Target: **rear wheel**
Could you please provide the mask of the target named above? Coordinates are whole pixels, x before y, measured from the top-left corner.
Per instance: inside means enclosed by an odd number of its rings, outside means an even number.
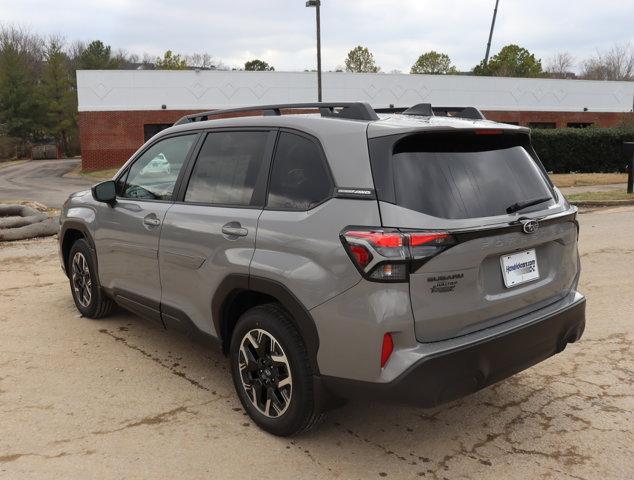
[[[234,384],[242,405],[255,423],[264,430],[279,436],[289,436],[308,430],[322,417],[315,404],[313,377],[304,343],[291,321],[287,312],[276,304],[268,304],[251,308],[240,317],[233,333],[230,350],[231,367]]]
[[[71,290],[76,307],[83,316],[96,319],[108,315],[111,311],[114,305],[113,301],[105,296],[102,291],[98,282],[93,254],[87,242],[83,239],[79,239],[72,246],[69,254],[68,263],[68,271]]]

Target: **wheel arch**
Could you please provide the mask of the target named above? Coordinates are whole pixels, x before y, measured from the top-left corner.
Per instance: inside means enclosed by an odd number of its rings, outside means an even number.
[[[64,269],[67,276],[68,276],[68,266],[69,254],[73,244],[79,239],[83,239],[87,241],[93,253],[93,258],[96,270],[95,274],[98,276],[98,264],[95,252],[95,246],[94,241],[86,225],[81,222],[69,220],[64,222],[61,228],[59,236],[61,253],[64,264]]]
[[[313,372],[319,374],[317,362],[317,353],[319,346],[318,332],[313,319],[309,312],[286,286],[274,280],[242,274],[229,274],[221,283],[217,289],[212,300],[212,314],[214,327],[224,353],[228,353],[231,335],[240,315],[250,308],[267,303],[278,303],[288,312],[291,320],[300,334],[306,347]]]

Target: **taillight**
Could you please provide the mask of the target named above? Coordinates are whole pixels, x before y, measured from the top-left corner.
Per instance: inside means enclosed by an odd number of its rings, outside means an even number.
[[[366,247],[362,245],[350,245],[350,251],[356,263],[359,267],[364,268],[372,261],[373,257],[372,255]]]
[[[428,260],[454,244],[455,240],[451,235],[445,232],[413,231],[405,231],[378,229],[354,229],[344,230],[341,235],[342,242],[354,263],[365,278],[375,281],[390,282],[400,282],[407,281],[410,271],[415,270]]]

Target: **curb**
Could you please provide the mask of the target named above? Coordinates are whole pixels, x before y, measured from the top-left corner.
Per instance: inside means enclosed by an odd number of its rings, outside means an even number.
[[[599,201],[579,201],[575,202],[571,201],[570,203],[578,207],[587,208],[607,207],[622,206],[630,206],[634,205],[634,199],[630,200],[621,200]]]

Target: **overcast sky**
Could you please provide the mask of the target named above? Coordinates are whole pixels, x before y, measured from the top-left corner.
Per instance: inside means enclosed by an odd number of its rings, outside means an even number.
[[[155,56],[169,49],[182,53],[207,52],[228,66],[242,66],[247,59],[260,58],[275,66],[276,70],[301,70],[315,68],[315,11],[305,7],[305,0],[13,0],[0,0],[0,22],[23,25],[42,35],[61,33],[69,40],[101,40],[111,45],[141,55],[145,52]],[[460,70],[469,70],[483,58],[495,0],[322,0],[322,56],[325,71],[343,65],[347,51],[359,44],[369,47],[383,71],[389,72],[395,69],[407,72],[420,53],[432,49],[448,53]],[[544,63],[556,51],[570,51],[579,62],[599,49],[606,49],[616,42],[634,41],[634,0],[501,0],[492,47],[492,55],[507,43],[516,43],[536,54]]]

